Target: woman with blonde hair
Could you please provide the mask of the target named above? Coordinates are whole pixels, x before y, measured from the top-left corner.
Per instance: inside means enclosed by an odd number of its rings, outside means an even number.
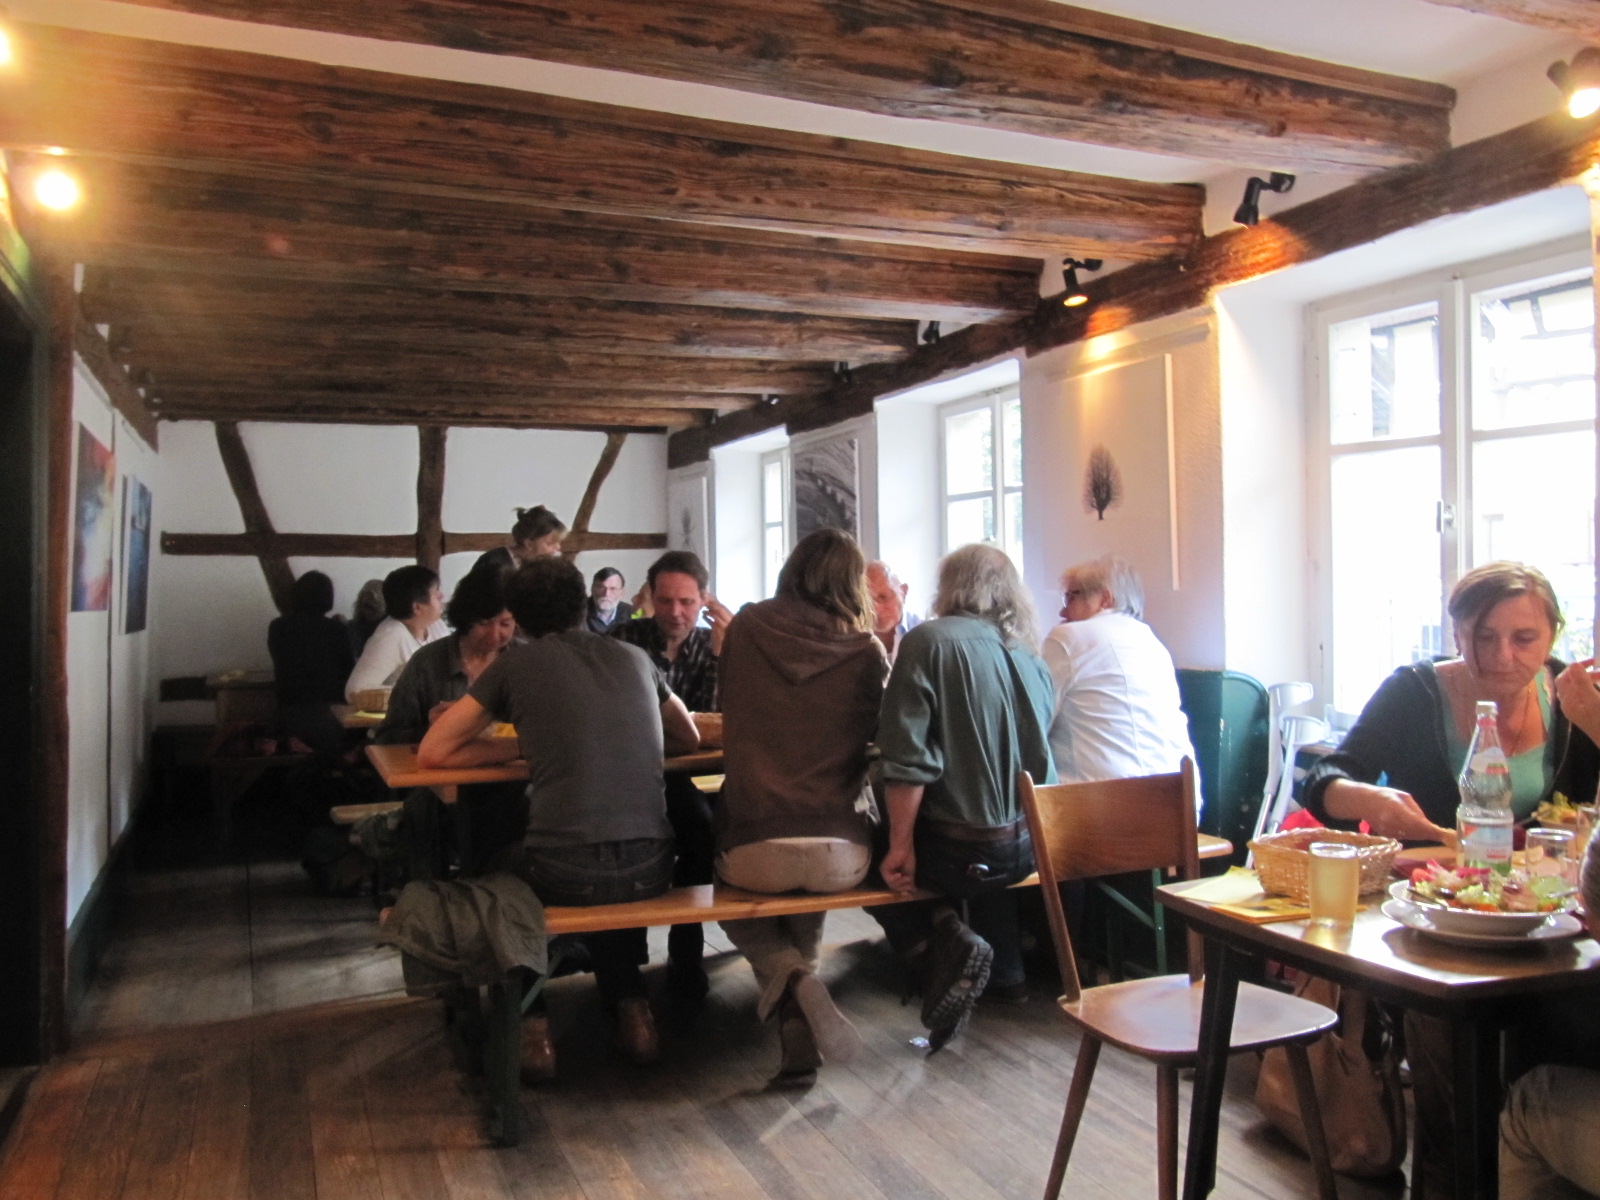
[[[784,564],[773,599],[744,607],[728,625],[719,666],[724,728],[725,781],[717,816],[718,874],[732,885],[757,892],[836,892],[858,886],[870,867],[873,806],[867,780],[869,743],[874,735],[887,667],[884,651],[872,632],[872,604],[865,584],[865,557],[850,534],[825,528],[802,539]],[[778,1018],[782,1057],[777,1083],[808,1085],[823,1059],[846,1061],[860,1046],[859,1034],[837,1008],[816,973],[824,913],[723,922],[728,938],[749,959],[761,989],[759,1014]]]

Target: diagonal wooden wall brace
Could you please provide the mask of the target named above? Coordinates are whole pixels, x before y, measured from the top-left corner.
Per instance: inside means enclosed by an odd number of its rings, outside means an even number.
[[[586,548],[589,538],[589,527],[601,488],[614,466],[627,436],[626,432],[614,431],[607,434],[607,439],[575,514],[567,537],[563,539],[563,555],[570,560],[582,549]]]
[[[274,530],[259,491],[247,451],[235,422],[215,422],[216,437],[223,464],[241,511],[246,529],[246,536],[252,542],[274,602],[280,612],[286,611],[294,578],[287,559],[274,544]]]

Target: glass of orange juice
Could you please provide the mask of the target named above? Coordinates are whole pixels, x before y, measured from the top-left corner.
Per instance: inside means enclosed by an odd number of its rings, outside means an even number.
[[[1347,927],[1353,924],[1358,900],[1360,873],[1360,864],[1357,847],[1341,843],[1319,842],[1309,845],[1309,899],[1312,924],[1335,927]]]

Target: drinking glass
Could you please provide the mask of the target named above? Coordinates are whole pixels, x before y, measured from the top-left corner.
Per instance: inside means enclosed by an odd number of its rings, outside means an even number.
[[[1575,861],[1571,854],[1575,839],[1574,833],[1570,830],[1554,828],[1541,828],[1528,831],[1525,843],[1525,863],[1529,874],[1557,876],[1568,882],[1575,882]]]
[[[1360,865],[1358,847],[1342,843],[1320,842],[1311,844],[1308,849],[1310,857],[1308,874],[1311,921],[1314,925],[1348,927],[1353,923],[1357,907],[1360,878]]]

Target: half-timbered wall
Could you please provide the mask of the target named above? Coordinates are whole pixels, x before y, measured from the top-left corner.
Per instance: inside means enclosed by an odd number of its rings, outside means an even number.
[[[417,528],[418,433],[416,427],[242,423],[239,428],[267,514],[278,532],[360,535],[411,535]],[[454,428],[446,438],[442,519],[446,531],[510,530],[516,506],[547,505],[570,524],[607,440],[590,432]],[[228,668],[267,668],[266,628],[276,612],[256,559],[242,556],[177,555],[156,553],[153,587],[161,617],[153,626],[155,676],[161,678],[203,675]],[[240,533],[245,527],[210,422],[170,422],[161,427],[164,485],[158,529],[163,532]],[[618,460],[600,490],[589,528],[596,533],[659,533],[665,529],[665,437],[634,432],[625,439]],[[291,571],[324,570],[335,582],[337,610],[347,614],[362,583],[414,559],[407,558],[290,557]],[[659,550],[600,550],[580,552],[575,561],[587,576],[606,564],[622,570],[632,593]],[[446,554],[440,563],[446,595],[477,559],[476,552]],[[162,722],[209,720],[208,707],[196,701],[161,704]]]

